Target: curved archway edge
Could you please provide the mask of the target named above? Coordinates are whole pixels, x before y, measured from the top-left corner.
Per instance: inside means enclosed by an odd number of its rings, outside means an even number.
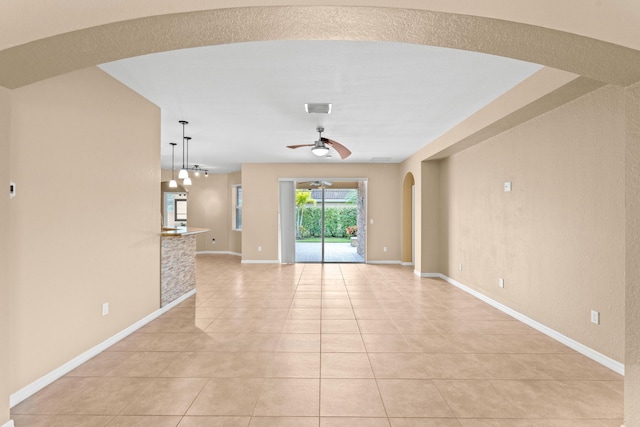
[[[411,172],[407,172],[403,180],[402,201],[402,263],[412,263],[414,256],[413,240],[414,230],[413,217],[414,213],[413,198],[413,188],[415,184],[415,180],[414,176]]]
[[[0,51],[0,85],[12,89],[72,71],[120,59],[165,51],[210,45],[242,42],[276,40],[352,40],[414,43],[488,53],[536,63],[582,75],[598,81],[626,86],[640,80],[640,51],[582,36],[537,26],[483,17],[422,10],[375,7],[313,6],[286,6],[282,7],[250,7],[230,9],[218,9],[147,17],[91,27],[35,41]]]

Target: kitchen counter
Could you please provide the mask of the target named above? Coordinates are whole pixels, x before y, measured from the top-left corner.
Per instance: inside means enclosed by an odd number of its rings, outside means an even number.
[[[182,227],[180,228],[162,229],[161,237],[161,307],[166,305],[189,292],[195,289],[196,283],[195,271],[196,255],[196,235],[207,232],[211,230],[204,228]]]
[[[165,237],[166,236],[183,236],[202,233],[210,231],[210,229],[203,228],[187,227],[180,227],[176,228],[163,228],[162,231],[161,236]]]

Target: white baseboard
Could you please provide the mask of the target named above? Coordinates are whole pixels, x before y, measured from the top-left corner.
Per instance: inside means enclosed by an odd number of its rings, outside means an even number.
[[[549,327],[530,318],[523,314],[518,312],[503,304],[494,300],[475,290],[445,275],[437,273],[423,273],[423,277],[438,277],[483,301],[497,309],[565,345],[608,368],[621,375],[624,375],[625,369],[625,365],[621,363],[562,334]],[[424,274],[430,274],[430,276],[424,276]]]
[[[404,266],[414,266],[414,263],[412,262],[401,262],[401,265]]]
[[[420,277],[427,278],[445,278],[439,273],[423,273],[415,271],[414,273]]]
[[[197,250],[196,255],[210,254],[219,255],[227,255],[242,256],[242,254],[240,253],[228,251],[198,251]]]
[[[13,420],[10,420],[1,427],[15,427]]]
[[[118,342],[148,323],[171,309],[196,293],[195,289],[180,297],[169,304],[157,310],[99,344],[93,347],[70,361],[48,373],[14,393],[10,395],[10,407],[13,407],[34,394],[61,377],[90,359]],[[11,420],[10,427],[13,423]]]
[[[392,265],[398,265],[402,264],[400,260],[367,260],[367,264],[380,264],[385,265],[383,264]]]

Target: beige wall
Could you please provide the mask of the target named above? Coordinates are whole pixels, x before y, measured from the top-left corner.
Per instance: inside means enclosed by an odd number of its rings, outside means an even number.
[[[421,243],[421,260],[420,269],[415,268],[420,273],[425,274],[442,273],[441,269],[442,247],[447,245],[447,241],[443,236],[443,231],[441,228],[441,201],[440,201],[442,190],[441,186],[440,165],[440,161],[425,161],[421,163],[421,185],[416,187],[416,192],[421,192],[422,196],[421,203],[421,214],[420,218],[421,228],[421,234],[415,239]]]
[[[444,233],[441,260],[441,272],[534,319],[618,361],[624,362],[624,286],[625,282],[624,185],[624,89],[607,86],[443,161],[441,173],[443,214],[441,229]],[[601,311],[601,326],[590,323],[590,309]],[[504,181],[512,181],[513,192],[503,192]],[[505,279],[505,289],[498,288],[498,277]]]
[[[279,259],[278,248],[278,178],[368,178],[367,217],[374,220],[373,224],[369,223],[367,230],[367,261],[401,261],[401,212],[402,182],[399,165],[394,164],[245,164],[242,167],[243,203],[243,215],[242,250],[243,260],[254,261],[274,261]],[[385,246],[389,249],[386,253],[382,250]],[[262,251],[258,251],[258,246],[262,246]]]
[[[625,270],[626,278],[626,320],[625,397],[625,409],[626,427],[640,426],[640,265],[638,261],[640,257],[640,84],[637,84],[627,90],[626,117],[627,121],[626,136],[626,160],[625,164],[626,192],[625,196],[626,214],[625,232],[626,236],[626,266]]]
[[[18,89],[12,92],[11,159],[12,178],[18,186],[18,196],[10,202],[12,279],[11,292],[11,392],[15,392],[159,308],[159,230],[160,221],[158,184],[160,177],[159,151],[160,119],[159,109],[97,68],[75,72]],[[103,302],[110,303],[110,314],[103,317],[100,308]]]
[[[0,198],[0,235],[4,236],[0,240],[0,271],[4,272],[0,276],[0,344],[0,382],[0,425],[4,425],[9,419],[9,396],[11,392],[10,383],[10,376],[11,366],[9,362],[9,353],[11,345],[9,328],[11,304],[9,300],[11,279],[9,272],[10,267],[9,256],[11,249],[8,237],[10,228],[9,218],[10,202],[9,198],[5,192]],[[0,182],[8,183],[10,179],[10,127],[11,120],[10,93],[7,89],[0,87]]]

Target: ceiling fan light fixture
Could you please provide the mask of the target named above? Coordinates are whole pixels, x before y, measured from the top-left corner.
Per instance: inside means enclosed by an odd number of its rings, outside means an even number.
[[[323,145],[321,146],[314,146],[311,150],[313,154],[319,157],[321,157],[326,156],[329,152],[329,148]]]

